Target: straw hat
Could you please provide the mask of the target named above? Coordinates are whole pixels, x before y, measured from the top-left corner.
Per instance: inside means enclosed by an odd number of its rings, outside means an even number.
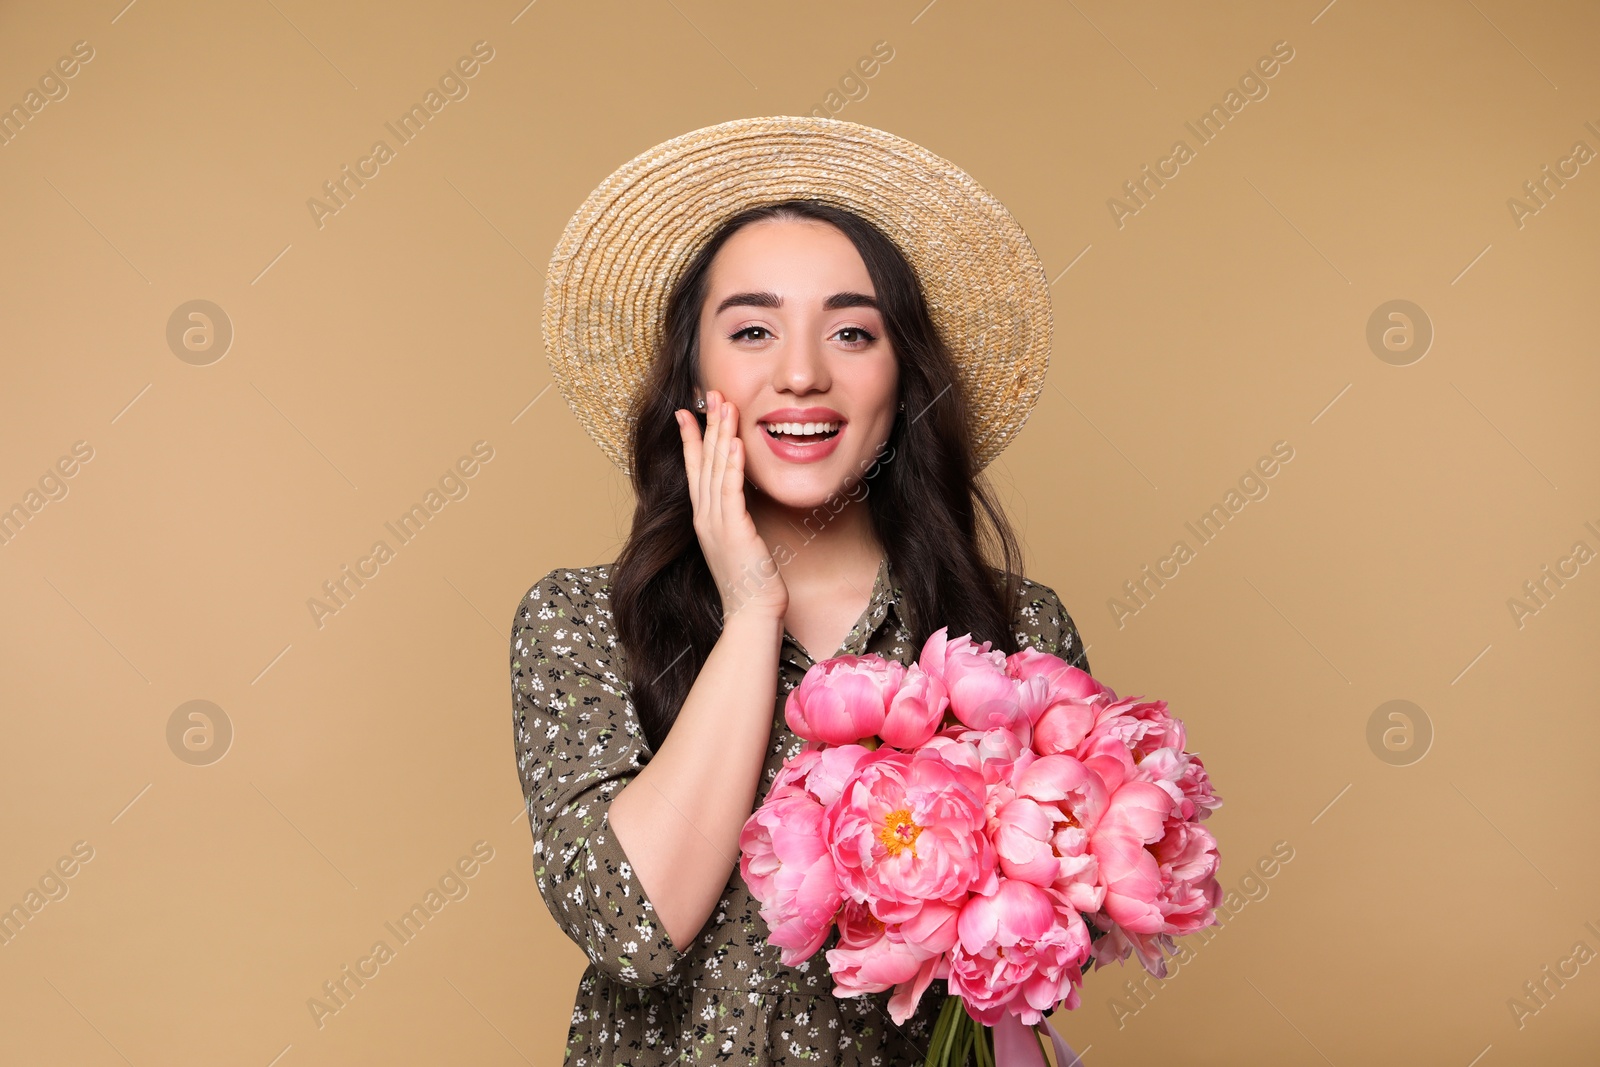
[[[630,412],[663,331],[667,296],[688,262],[727,217],[752,206],[789,199],[816,199],[847,209],[869,220],[898,246],[919,277],[932,319],[954,357],[969,404],[972,437],[980,469],[998,455],[1024,425],[1043,386],[1050,351],[1052,323],[1047,273],[1025,233],[1001,203],[960,168],[911,141],[855,122],[809,116],[771,116],[727,121],[674,137],[636,156],[602,181],[570,219],[548,264],[542,330],[553,376],[580,423],[608,457],[626,473],[630,471]]]

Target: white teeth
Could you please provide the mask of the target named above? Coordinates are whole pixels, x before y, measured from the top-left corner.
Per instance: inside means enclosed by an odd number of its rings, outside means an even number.
[[[813,435],[818,435],[836,431],[841,423],[835,422],[811,422],[801,423],[788,422],[784,423],[764,423],[768,432],[773,435],[786,434],[798,436]]]

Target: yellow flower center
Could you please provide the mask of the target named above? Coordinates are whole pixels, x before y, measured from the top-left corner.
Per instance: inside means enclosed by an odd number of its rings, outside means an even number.
[[[880,832],[880,839],[891,857],[897,855],[903,850],[912,847],[923,828],[912,822],[912,813],[907,809],[898,809],[885,815],[885,825]]]

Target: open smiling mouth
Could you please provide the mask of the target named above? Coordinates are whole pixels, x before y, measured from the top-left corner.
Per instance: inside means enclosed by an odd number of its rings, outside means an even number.
[[[770,438],[792,444],[805,445],[828,440],[837,435],[841,423],[775,423],[763,424],[763,428]]]

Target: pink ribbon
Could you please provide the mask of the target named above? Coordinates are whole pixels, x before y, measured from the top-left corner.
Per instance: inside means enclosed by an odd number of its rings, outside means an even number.
[[[1040,1043],[1040,1029],[1050,1037],[1057,1067],[1081,1067],[1082,1061],[1058,1033],[1047,1018],[1032,1026],[1022,1024],[1018,1015],[1007,1012],[993,1029],[995,1060],[996,1067],[1048,1067]]]

